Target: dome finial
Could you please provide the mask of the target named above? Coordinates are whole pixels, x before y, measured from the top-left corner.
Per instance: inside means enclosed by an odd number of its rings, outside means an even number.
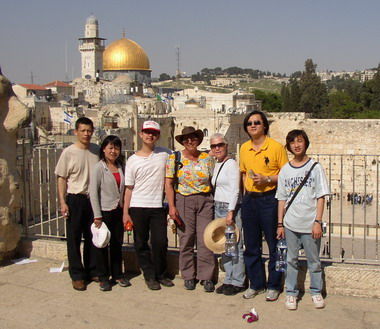
[[[127,37],[126,36],[125,28],[123,28],[122,37],[123,38]]]

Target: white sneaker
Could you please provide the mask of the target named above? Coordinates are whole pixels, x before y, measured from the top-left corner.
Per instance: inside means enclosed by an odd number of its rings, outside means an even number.
[[[253,298],[258,295],[264,293],[266,291],[263,287],[263,289],[256,290],[249,288],[244,292],[243,297],[245,299],[249,299]]]
[[[312,300],[314,304],[315,308],[320,309],[325,307],[325,303],[323,298],[321,294],[315,294],[317,295],[312,295]]]
[[[292,296],[288,295],[286,298],[285,304],[285,308],[289,310],[296,310],[297,308],[297,298],[296,296]]]

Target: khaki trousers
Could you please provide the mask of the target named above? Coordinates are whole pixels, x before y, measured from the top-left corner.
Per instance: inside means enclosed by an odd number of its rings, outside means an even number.
[[[213,219],[213,198],[211,193],[206,194],[202,193],[186,196],[176,193],[176,207],[183,225],[178,227],[178,231],[180,246],[179,267],[184,280],[198,279],[199,280],[212,280],[215,267],[214,253],[205,246],[203,237],[204,231],[209,222]],[[197,249],[197,256],[196,261],[194,249],[195,245]]]

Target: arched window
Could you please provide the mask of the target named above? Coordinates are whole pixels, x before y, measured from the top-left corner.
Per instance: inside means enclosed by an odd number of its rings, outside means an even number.
[[[204,136],[207,137],[208,135],[208,131],[205,127],[205,129],[203,129]]]

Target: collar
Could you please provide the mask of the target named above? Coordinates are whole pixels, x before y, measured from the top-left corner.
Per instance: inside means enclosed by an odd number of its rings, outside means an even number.
[[[269,145],[269,138],[267,135],[266,137],[263,144],[260,148],[260,149],[256,151],[256,150],[253,149],[252,144],[252,139],[250,142],[250,146],[249,150],[252,151],[256,152],[257,153],[261,151],[263,151],[267,149]]]

